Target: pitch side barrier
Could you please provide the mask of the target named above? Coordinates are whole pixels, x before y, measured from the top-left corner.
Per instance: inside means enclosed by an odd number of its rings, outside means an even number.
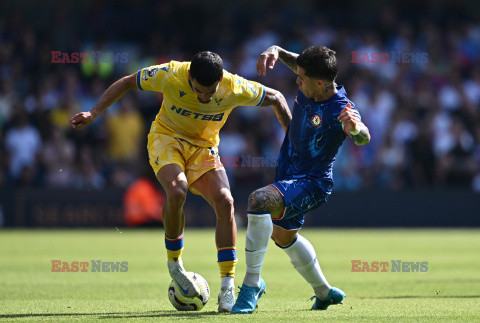
[[[309,213],[306,219],[306,226],[339,227],[480,227],[480,195],[467,190],[449,190],[383,191],[372,190],[353,192],[335,192],[321,208]],[[81,190],[18,188],[0,188],[0,226],[20,227],[124,227],[123,210],[123,198],[125,190],[107,190],[103,191]],[[185,205],[185,209],[187,226],[215,226],[215,215],[211,207],[200,197],[190,194]],[[246,225],[246,203],[251,190],[245,189],[235,189],[233,193],[235,201],[236,215],[239,226]]]

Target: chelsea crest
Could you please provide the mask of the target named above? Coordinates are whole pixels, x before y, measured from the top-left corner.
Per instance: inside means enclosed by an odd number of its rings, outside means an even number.
[[[319,114],[315,114],[310,118],[310,122],[314,127],[318,127],[322,124],[322,120],[320,115]]]

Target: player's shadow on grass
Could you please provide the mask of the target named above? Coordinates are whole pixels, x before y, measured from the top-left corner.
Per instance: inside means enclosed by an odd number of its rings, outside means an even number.
[[[200,317],[205,318],[212,317],[216,317],[220,315],[227,315],[216,311],[198,311],[200,312],[192,311],[187,312],[173,311],[148,311],[150,312],[138,313],[126,313],[114,315],[108,315],[113,313],[107,313],[107,315],[99,315],[98,319],[112,319],[119,318],[117,319],[140,318],[160,318],[164,317],[181,318],[185,319],[192,318]]]
[[[119,318],[117,319],[140,318],[170,317],[179,318],[191,318],[200,316],[206,318],[210,316],[226,315],[215,311],[186,312],[172,311],[148,311],[146,312],[129,312],[107,313],[37,313],[15,314],[8,314],[0,315],[0,319],[7,319],[45,317],[50,317],[55,318],[64,316],[65,317],[73,316],[76,317],[80,317],[85,316],[85,318],[93,316],[98,316],[97,319],[112,319]]]

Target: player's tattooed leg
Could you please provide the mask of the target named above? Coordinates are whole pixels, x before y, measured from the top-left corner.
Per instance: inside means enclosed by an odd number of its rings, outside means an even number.
[[[281,217],[285,206],[284,202],[283,197],[275,187],[271,186],[267,186],[257,190],[250,194],[248,201],[248,211],[255,212],[268,212],[273,218],[277,218]]]

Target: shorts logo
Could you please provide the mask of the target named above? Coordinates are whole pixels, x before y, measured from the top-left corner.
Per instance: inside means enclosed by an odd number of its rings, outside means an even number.
[[[216,147],[211,147],[209,148],[208,148],[210,152],[210,154],[214,157],[219,157],[218,150],[218,148]]]
[[[320,115],[318,114],[314,114],[311,118],[310,120],[311,124],[315,127],[319,127],[322,123],[322,120]]]

